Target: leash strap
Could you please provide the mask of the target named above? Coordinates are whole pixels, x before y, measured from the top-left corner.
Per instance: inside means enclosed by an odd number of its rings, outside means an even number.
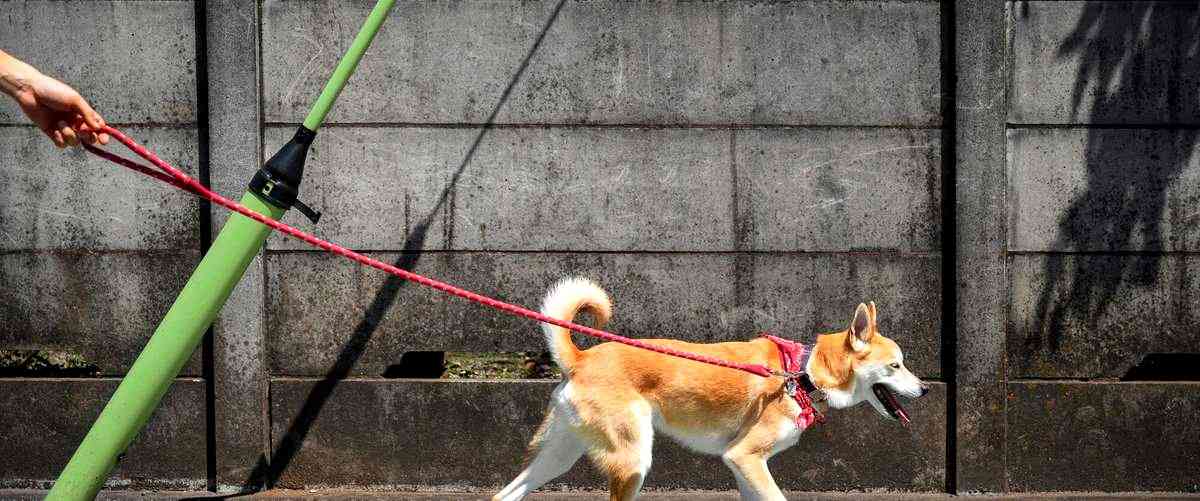
[[[529,309],[485,296],[390,265],[321,239],[286,224],[264,216],[236,202],[226,198],[212,191],[111,126],[101,129],[137,155],[154,165],[158,170],[124,158],[93,146],[85,144],[86,149],[100,157],[206,199],[282,233],[329,252],[409,281],[478,303],[507,313],[554,325],[585,335],[608,341],[616,342],[658,353],[716,366],[739,370],[763,377],[788,376],[764,365],[756,364],[744,364],[664,347],[551,317]]]

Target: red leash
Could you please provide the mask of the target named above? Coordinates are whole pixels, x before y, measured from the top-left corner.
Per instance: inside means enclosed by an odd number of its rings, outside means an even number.
[[[604,331],[550,317],[529,309],[484,296],[404,270],[318,238],[288,225],[257,213],[236,202],[219,195],[164,161],[110,125],[102,129],[139,156],[150,162],[162,172],[90,145],[85,145],[88,151],[113,162],[207,199],[280,232],[332,253],[410,281],[448,293],[480,304],[516,315],[565,328],[575,332],[604,340],[616,342],[667,355],[717,366],[740,370],[763,377],[779,376],[788,377],[794,376],[784,371],[776,371],[765,365],[736,363],[703,355],[676,350],[617,335]]]

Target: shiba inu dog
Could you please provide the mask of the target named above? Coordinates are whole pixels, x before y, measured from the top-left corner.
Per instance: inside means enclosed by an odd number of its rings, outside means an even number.
[[[653,435],[659,432],[698,452],[719,455],[732,470],[743,499],[780,501],[785,499],[768,470],[766,460],[796,443],[805,426],[800,403],[790,395],[784,377],[768,378],[664,355],[617,343],[603,343],[586,350],[577,349],[567,328],[542,324],[544,336],[565,378],[553,393],[549,411],[530,444],[527,467],[492,499],[499,501],[515,501],[566,471],[585,453],[608,478],[611,500],[634,500],[651,465]],[[847,330],[819,336],[803,366],[808,385],[823,393],[830,408],[845,408],[867,401],[886,418],[908,421],[894,394],[915,398],[926,394],[929,388],[906,368],[900,347],[878,331],[875,303],[857,305]],[[612,308],[608,295],[590,280],[571,278],[554,285],[543,300],[542,314],[571,322],[579,311],[589,311],[600,329],[611,318]],[[783,368],[787,356],[781,341],[763,337],[749,341],[700,344],[671,340],[651,340],[655,344],[727,360]]]

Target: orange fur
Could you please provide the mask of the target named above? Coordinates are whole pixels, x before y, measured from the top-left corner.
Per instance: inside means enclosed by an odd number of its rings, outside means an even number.
[[[782,499],[766,466],[766,459],[796,441],[780,431],[793,426],[800,409],[783,389],[782,378],[769,378],[664,355],[617,343],[605,343],[579,351],[565,329],[549,328],[546,335],[568,377],[556,392],[556,405],[569,410],[573,417],[564,425],[557,406],[547,417],[530,447],[534,451],[551,439],[546,432],[567,425],[572,435],[557,439],[581,448],[609,479],[611,500],[628,500],[634,498],[649,467],[649,451],[654,427],[702,451],[708,444],[688,437],[717,437],[711,452],[720,453],[742,484],[764,499]],[[899,358],[898,346],[878,333],[874,303],[868,308],[861,304],[850,329],[818,337],[808,370],[816,386],[850,391],[858,365]],[[773,342],[760,338],[748,341],[701,344],[665,339],[646,340],[654,344],[731,361],[780,367],[780,353]],[[608,320],[611,309],[606,296],[596,295],[592,282],[576,281],[577,291],[564,290],[563,284],[552,290],[543,311],[569,322],[581,308],[592,308],[601,322]],[[502,500],[519,499],[548,479],[538,468],[553,470],[554,464],[533,464],[493,499]],[[574,462],[572,450],[561,447],[553,451],[559,461]],[[865,343],[866,349],[855,350],[855,340]],[[855,331],[856,323],[866,326]]]

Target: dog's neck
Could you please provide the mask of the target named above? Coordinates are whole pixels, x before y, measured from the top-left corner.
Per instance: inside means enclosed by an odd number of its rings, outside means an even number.
[[[854,355],[849,352],[846,340],[847,332],[819,335],[812,348],[812,353],[805,370],[812,382],[818,389],[823,390],[830,406],[834,408],[842,408],[849,407],[858,403],[851,360]]]

